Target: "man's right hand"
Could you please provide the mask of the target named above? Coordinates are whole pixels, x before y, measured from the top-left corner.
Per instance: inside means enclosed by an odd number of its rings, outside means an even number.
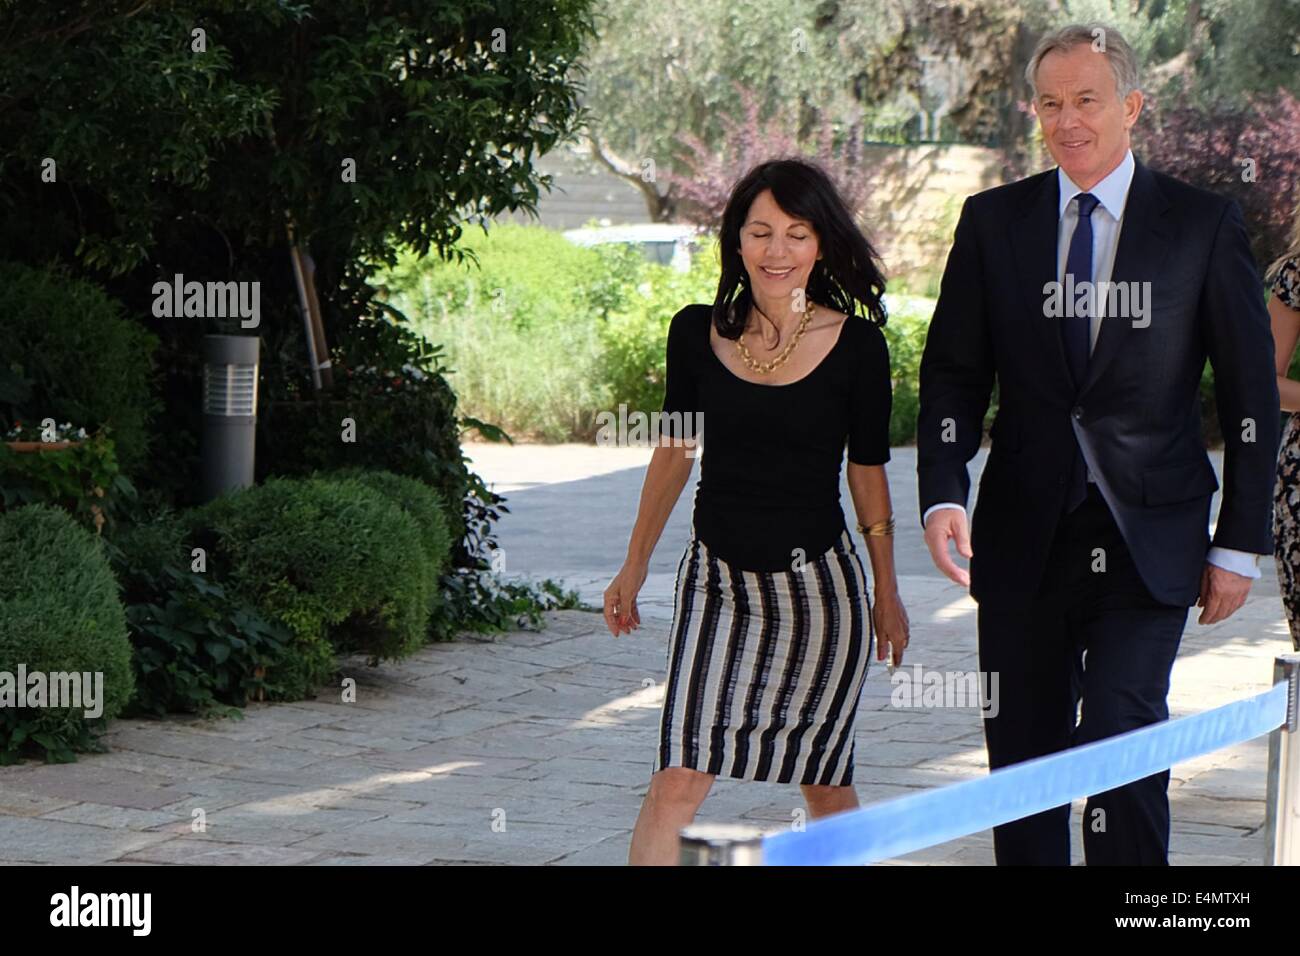
[[[970,546],[967,517],[963,508],[942,508],[932,512],[925,524],[924,537],[935,566],[951,580],[965,587],[970,585],[969,572],[956,564],[951,556],[948,545],[950,540],[955,540],[958,553],[969,560],[973,554]]]

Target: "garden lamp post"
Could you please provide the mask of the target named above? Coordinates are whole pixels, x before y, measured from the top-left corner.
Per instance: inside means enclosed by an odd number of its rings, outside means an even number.
[[[204,423],[201,446],[201,501],[209,501],[226,491],[252,486],[254,482],[255,440],[259,346],[259,338],[252,336],[224,335],[205,335],[203,343],[203,403]]]

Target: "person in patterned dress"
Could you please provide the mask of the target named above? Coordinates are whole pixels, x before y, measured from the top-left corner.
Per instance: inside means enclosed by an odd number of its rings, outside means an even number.
[[[1269,310],[1275,347],[1277,379],[1282,411],[1287,414],[1281,441],[1274,497],[1275,558],[1279,583],[1293,646],[1300,652],[1300,381],[1289,377],[1288,373],[1300,334],[1300,206],[1297,206],[1289,249],[1270,268],[1271,292]]]

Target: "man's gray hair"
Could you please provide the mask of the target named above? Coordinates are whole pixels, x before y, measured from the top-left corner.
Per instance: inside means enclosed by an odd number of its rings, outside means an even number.
[[[1089,44],[1106,56],[1116,79],[1118,94],[1122,98],[1139,87],[1139,70],[1137,57],[1133,49],[1116,29],[1099,23],[1071,24],[1050,32],[1039,41],[1026,67],[1025,79],[1037,97],[1036,75],[1042,59],[1049,53],[1058,50],[1064,52],[1083,44]]]

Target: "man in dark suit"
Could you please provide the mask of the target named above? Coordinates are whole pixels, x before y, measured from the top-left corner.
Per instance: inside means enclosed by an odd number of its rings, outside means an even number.
[[[919,497],[926,540],[936,565],[977,600],[980,670],[998,673],[999,709],[984,724],[991,769],[1166,720],[1170,673],[1191,604],[1202,606],[1200,624],[1221,622],[1245,603],[1261,554],[1269,554],[1279,415],[1271,334],[1261,284],[1237,204],[1150,170],[1132,156],[1129,133],[1142,109],[1134,53],[1116,30],[1075,24],[1042,39],[1026,70],[1045,144],[1059,168],[969,197],[962,210],[920,367],[918,446]],[[1168,864],[1168,771],[1089,798],[1082,826],[1087,864]],[[998,864],[1069,864],[1068,804],[994,829]],[[1198,387],[1207,356],[1213,365],[1218,413],[1225,439],[1223,498],[1213,542],[1208,533],[1210,501],[1219,484],[1202,440]],[[978,450],[995,377],[1000,398],[970,536],[967,531],[968,463]],[[949,556],[948,541],[971,562],[969,575]]]

